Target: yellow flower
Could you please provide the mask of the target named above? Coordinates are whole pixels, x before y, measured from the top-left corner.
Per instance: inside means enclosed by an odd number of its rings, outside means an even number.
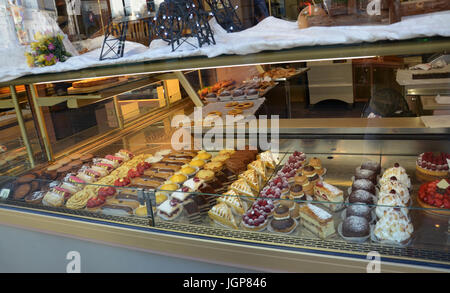
[[[34,65],[34,60],[33,56],[29,53],[26,54],[27,64],[31,67],[35,66]]]
[[[45,55],[43,54],[41,55],[39,55],[39,57],[37,59],[38,62],[43,63],[45,60]]]
[[[44,37],[40,32],[36,32],[34,36],[35,40],[39,41]]]

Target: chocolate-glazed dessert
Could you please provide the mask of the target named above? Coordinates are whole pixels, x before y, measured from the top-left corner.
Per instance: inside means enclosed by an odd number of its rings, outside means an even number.
[[[365,169],[369,170],[374,171],[375,174],[378,175],[381,173],[381,168],[380,164],[372,161],[366,161],[368,162],[363,162],[361,165],[361,169]]]
[[[368,222],[366,218],[355,216],[350,216],[345,219],[342,225],[342,235],[346,237],[364,237],[369,235],[370,233],[370,227]]]
[[[363,169],[359,167],[355,169],[355,180],[361,179],[365,179],[369,180],[374,184],[376,184],[376,174],[374,171],[366,169]]]

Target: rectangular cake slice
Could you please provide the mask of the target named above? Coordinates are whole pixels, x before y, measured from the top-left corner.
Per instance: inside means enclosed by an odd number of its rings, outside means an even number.
[[[314,199],[318,201],[322,201],[327,208],[332,211],[336,211],[337,209],[341,204],[344,200],[343,191],[336,187],[326,182],[319,182],[315,185],[314,190]]]
[[[331,235],[335,234],[335,229],[333,220],[332,215],[323,209],[312,204],[308,204],[300,206],[300,216],[302,220],[301,222],[304,227],[319,237],[324,239]]]

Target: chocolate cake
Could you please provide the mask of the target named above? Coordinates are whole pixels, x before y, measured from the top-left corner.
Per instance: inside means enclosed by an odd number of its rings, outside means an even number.
[[[359,180],[355,180],[352,185],[352,191],[359,190],[364,190],[369,192],[373,194],[375,194],[375,186],[370,180],[364,179],[357,179]]]
[[[363,203],[371,205],[374,203],[373,200],[374,195],[371,193],[367,191],[363,190],[353,190],[349,197],[349,203]]]
[[[342,225],[342,235],[346,237],[364,237],[369,235],[370,233],[370,227],[368,222],[366,218],[355,216],[350,216],[345,219]]]
[[[289,218],[281,220],[279,220],[273,219],[270,224],[271,228],[275,231],[278,232],[287,233],[291,231],[292,231],[295,226],[295,221],[291,218],[289,216]]]
[[[371,212],[371,208],[368,206],[364,204],[352,204],[347,207],[346,213],[346,217],[355,216],[366,218],[369,221],[371,221],[372,217]]]

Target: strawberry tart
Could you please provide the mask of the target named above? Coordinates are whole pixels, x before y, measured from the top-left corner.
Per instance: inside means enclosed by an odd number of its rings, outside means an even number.
[[[420,186],[418,196],[418,202],[420,206],[426,209],[426,211],[433,213],[445,215],[450,215],[450,179],[443,179],[439,180],[435,180],[431,182],[425,183]]]
[[[449,168],[450,154],[446,153],[438,153],[426,152],[419,155],[416,162],[416,169],[419,176],[421,175],[439,177],[444,177],[448,176],[449,172]]]

